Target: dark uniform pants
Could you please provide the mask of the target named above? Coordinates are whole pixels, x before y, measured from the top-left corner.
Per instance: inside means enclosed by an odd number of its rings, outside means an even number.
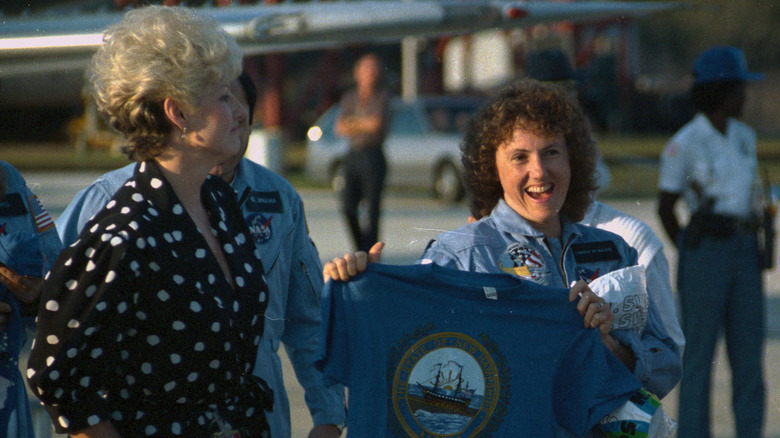
[[[344,164],[345,187],[342,193],[342,210],[350,230],[355,247],[359,250],[368,251],[372,245],[378,241],[381,198],[387,169],[385,158],[381,147],[371,147],[357,151],[352,151],[345,157]],[[358,207],[364,198],[367,203],[368,213],[368,220],[366,226],[361,225],[358,214]]]
[[[762,285],[762,275],[759,265],[756,233],[742,232],[724,236],[703,235],[694,247],[684,246],[684,234],[679,244],[680,252],[678,283],[682,314],[682,327],[687,342],[683,358],[683,376],[680,388],[678,436],[687,438],[710,437],[710,390],[714,353],[722,328],[732,375],[732,404],[736,425],[736,436],[740,438],[759,437],[763,426],[765,395],[762,367],[762,361],[765,331],[765,301]]]

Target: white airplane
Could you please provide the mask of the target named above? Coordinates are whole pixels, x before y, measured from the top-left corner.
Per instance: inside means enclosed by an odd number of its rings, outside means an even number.
[[[352,1],[245,5],[220,8],[203,6],[202,11],[216,18],[237,40],[247,56],[273,53],[336,47],[353,43],[384,43],[400,41],[409,36],[424,38],[471,33],[486,30],[510,29],[551,22],[596,20],[617,17],[636,17],[681,7],[680,2],[627,2],[593,1],[560,2],[538,1],[456,0],[424,0],[406,1],[358,0]],[[0,17],[0,107],[7,109],[71,105],[80,100],[83,71],[94,50],[102,43],[102,31],[122,17],[121,11],[53,17],[30,14],[22,18]]]

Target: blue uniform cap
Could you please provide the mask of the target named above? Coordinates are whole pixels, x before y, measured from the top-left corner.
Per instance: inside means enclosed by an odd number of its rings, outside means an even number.
[[[741,49],[734,47],[715,47],[707,50],[700,54],[694,65],[694,74],[695,84],[700,84],[732,80],[747,81],[758,80],[763,78],[765,74],[759,73],[749,72],[744,54]]]

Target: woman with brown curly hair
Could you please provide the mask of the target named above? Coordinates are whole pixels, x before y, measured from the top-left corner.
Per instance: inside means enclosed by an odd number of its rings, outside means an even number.
[[[596,164],[598,152],[585,116],[576,101],[567,90],[556,85],[525,79],[508,86],[491,99],[469,123],[462,146],[467,185],[478,207],[476,212],[484,217],[458,229],[440,234],[428,247],[422,256],[421,262],[472,272],[504,273],[547,286],[569,289],[569,301],[579,300],[577,307],[587,327],[598,327],[604,344],[654,394],[662,398],[676,385],[681,375],[680,357],[675,343],[664,330],[657,310],[651,298],[643,330],[612,329],[613,314],[602,298],[591,291],[587,284],[601,275],[637,264],[637,252],[616,234],[579,224],[591,202],[596,188]],[[325,278],[345,280],[364,270],[366,262],[377,262],[381,245],[376,245],[368,255],[359,253],[329,262],[324,267]]]

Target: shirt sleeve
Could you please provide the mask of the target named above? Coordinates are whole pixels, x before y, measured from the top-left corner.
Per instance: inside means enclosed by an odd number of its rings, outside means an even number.
[[[320,312],[320,297],[323,285],[322,268],[317,251],[308,234],[303,208],[300,198],[291,203],[295,208],[294,217],[295,223],[293,240],[294,247],[288,294],[287,307],[285,311],[285,327],[282,339],[298,380],[305,391],[305,399],[315,425],[326,424],[342,425],[345,423],[344,388],[341,384],[326,385],[321,372],[313,365],[316,360],[321,317]]]
[[[60,239],[63,245],[68,246],[74,243],[88,221],[106,205],[110,200],[114,193],[108,191],[104,185],[96,182],[78,192],[72,201],[55,222]]]
[[[677,345],[664,328],[654,298],[648,293],[649,306],[646,325],[642,334],[631,330],[613,330],[611,333],[614,338],[631,349],[636,358],[634,374],[648,390],[660,398],[665,397],[682,378],[682,367],[680,354]]]
[[[662,324],[666,331],[674,341],[678,347],[680,356],[682,356],[685,343],[685,339],[678,319],[674,294],[670,280],[670,275],[668,262],[662,248],[655,251],[646,267],[646,279],[648,294],[652,296],[655,301]]]
[[[661,156],[659,174],[659,189],[662,191],[679,194],[683,192],[687,186],[686,174],[685,151],[684,145],[677,135],[665,146]]]
[[[132,273],[121,271],[121,262],[127,247],[123,244],[116,246],[102,244],[96,252],[88,246],[79,246],[66,249],[57,260],[42,292],[38,321],[38,329],[28,363],[27,376],[30,387],[47,408],[59,433],[78,431],[104,420],[110,420],[110,408],[102,393],[102,383],[106,381],[107,363],[116,363],[124,341],[119,332],[132,325],[122,322],[116,309],[128,299],[124,294],[136,289],[123,283],[133,277]]]

